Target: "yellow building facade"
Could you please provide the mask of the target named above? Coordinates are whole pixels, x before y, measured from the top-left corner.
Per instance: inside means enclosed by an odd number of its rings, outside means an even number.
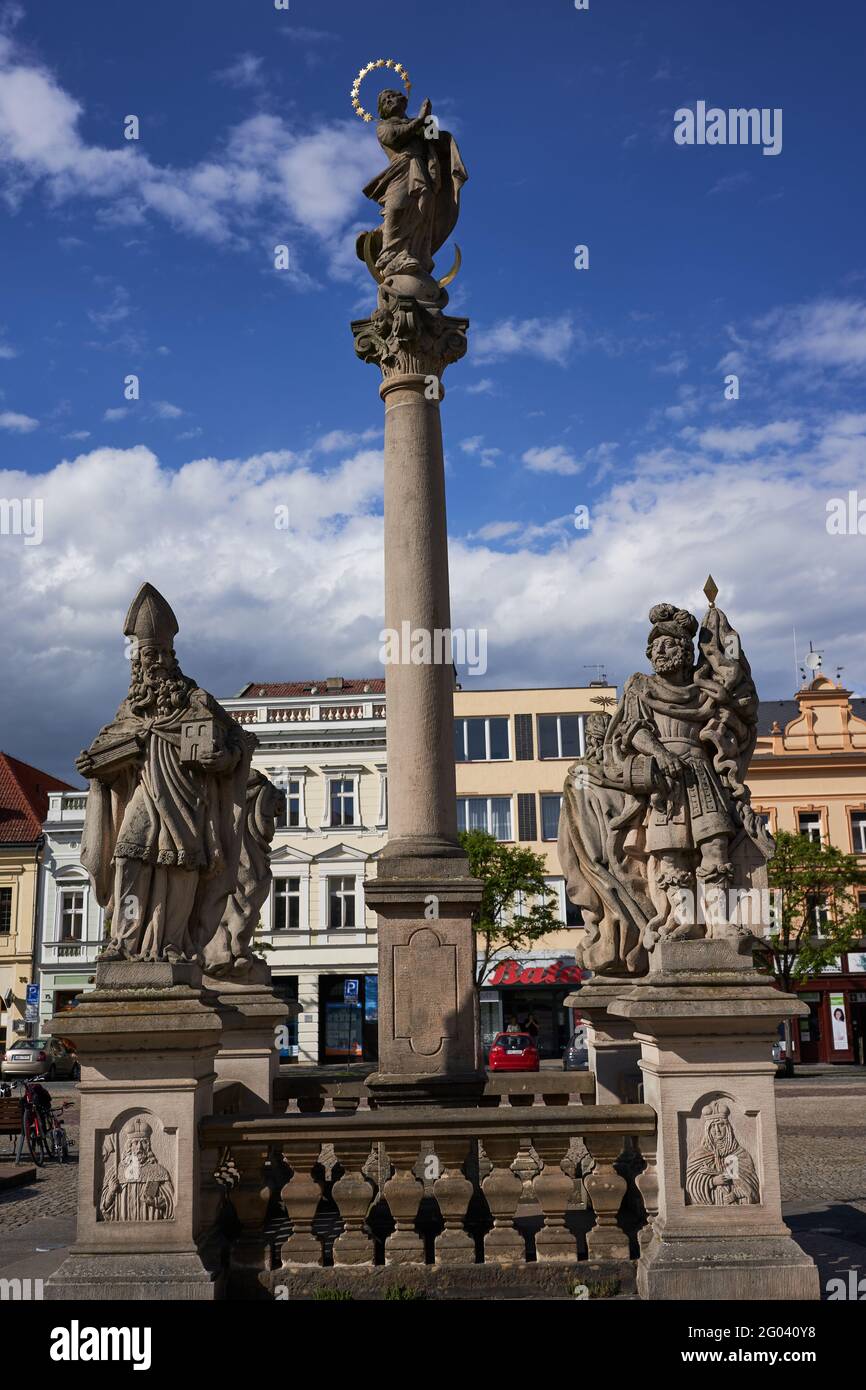
[[[754,808],[766,816],[771,831],[806,834],[845,853],[857,855],[866,867],[866,699],[852,697],[852,692],[820,673],[790,701],[761,701],[759,737],[748,775]],[[810,1008],[809,1017],[794,1025],[795,1058],[804,1062],[866,1063],[866,946],[861,950],[841,954],[832,968],[797,986],[797,991]]]

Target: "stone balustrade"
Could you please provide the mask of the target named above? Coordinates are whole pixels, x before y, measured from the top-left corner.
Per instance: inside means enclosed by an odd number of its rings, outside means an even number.
[[[587,1104],[594,1103],[595,1083],[593,1076],[587,1072],[550,1072],[489,1074],[485,1081],[481,1105],[488,1108],[508,1103],[513,1106]],[[274,1083],[274,1108],[277,1113],[320,1113],[334,1111],[353,1112],[361,1108],[375,1108],[375,1099],[369,1095],[363,1078],[301,1075],[278,1076]]]
[[[509,1091],[506,1082],[540,1082],[540,1078],[500,1078],[501,1090],[478,1108],[444,1109],[417,1107],[362,1108],[359,1082],[321,1083],[331,1094],[298,1096],[299,1112],[261,1116],[237,1116],[227,1108],[200,1121],[203,1174],[214,1174],[207,1197],[214,1213],[229,1200],[232,1210],[231,1274],[272,1290],[288,1280],[299,1297],[345,1273],[375,1278],[396,1267],[426,1285],[452,1281],[455,1266],[476,1286],[486,1278],[551,1278],[542,1271],[555,1267],[559,1281],[580,1280],[583,1267],[625,1292],[634,1286],[632,1261],[638,1252],[638,1231],[654,1215],[656,1118],[652,1108],[642,1105],[548,1104],[555,1092]],[[553,1077],[573,1097],[589,1095],[580,1073]],[[528,1169],[520,1160],[528,1149],[536,1160]],[[306,1109],[331,1100],[333,1111]]]

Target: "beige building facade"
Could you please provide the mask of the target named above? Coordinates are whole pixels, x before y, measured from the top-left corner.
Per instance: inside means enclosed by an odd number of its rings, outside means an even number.
[[[761,701],[758,743],[748,772],[754,807],[765,816],[772,832],[802,833],[849,854],[857,855],[866,867],[866,701],[822,674],[818,674],[789,701]],[[809,1005],[810,1015],[794,1024],[795,1058],[803,1062],[866,1063],[866,942],[859,943],[863,949],[842,954],[831,969],[796,986],[801,999]],[[816,930],[820,931],[821,904],[816,904]]]

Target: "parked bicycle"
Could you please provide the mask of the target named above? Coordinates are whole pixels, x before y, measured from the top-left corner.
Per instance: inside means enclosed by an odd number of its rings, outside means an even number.
[[[23,1147],[27,1147],[34,1165],[38,1167],[44,1166],[45,1158],[55,1158],[54,1121],[50,1094],[40,1083],[43,1078],[38,1078],[16,1080],[11,1083],[13,1088],[21,1090],[22,1118],[22,1140],[19,1144],[19,1156]]]

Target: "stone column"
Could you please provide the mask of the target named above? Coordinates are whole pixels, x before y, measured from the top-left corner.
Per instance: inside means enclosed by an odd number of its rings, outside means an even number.
[[[806,1012],[806,1005],[775,989],[769,979],[754,970],[750,953],[738,954],[732,941],[660,941],[652,953],[650,973],[608,1006],[611,1015],[629,1021],[641,1046],[645,1096],[658,1115],[658,1210],[638,1264],[638,1291],[643,1298],[673,1300],[799,1300],[819,1298],[818,1270],[793,1240],[781,1214],[772,1046],[780,1019]]]
[[[379,289],[379,307],[370,319],[352,323],[358,356],[381,367],[385,412],[385,627],[394,648],[386,667],[389,792],[389,842],[378,859],[377,878],[366,885],[366,901],[379,915],[379,1073],[367,1082],[378,1103],[474,1103],[483,1087],[475,975],[475,941],[471,918],[481,896],[481,884],[471,878],[457,839],[453,717],[453,689],[444,472],[440,410],[444,368],[465,354],[467,321],[442,314],[448,295],[427,275],[394,275]]]
[[[57,1300],[212,1300],[216,1295],[216,1275],[202,1251],[206,1221],[197,1127],[200,1118],[211,1113],[220,1020],[211,997],[201,987],[201,968],[191,963],[104,961],[97,965],[95,990],[81,997],[78,1007],[53,1028],[74,1039],[81,1065],[79,1202],[75,1245],[46,1285],[46,1297]]]

